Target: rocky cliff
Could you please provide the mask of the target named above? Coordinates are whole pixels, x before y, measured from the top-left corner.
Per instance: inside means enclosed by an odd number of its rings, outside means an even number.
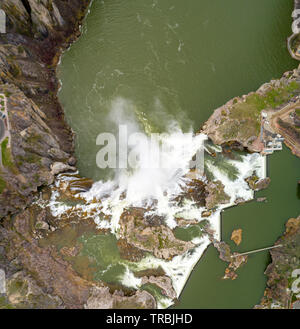
[[[300,217],[296,218],[293,218],[288,221],[286,225],[286,233],[277,241],[275,245],[282,245],[282,247],[271,250],[272,263],[268,267],[265,273],[268,277],[267,287],[266,289],[260,305],[257,305],[256,308],[300,308],[300,289],[299,285],[300,281],[299,279],[300,273]]]
[[[7,33],[0,35],[0,115],[5,131],[1,133],[0,152],[0,268],[6,279],[6,294],[0,294],[0,308],[156,308],[156,301],[152,295],[146,291],[138,291],[107,285],[100,281],[96,282],[90,279],[85,266],[83,272],[73,270],[76,264],[72,264],[72,257],[76,257],[77,246],[72,249],[67,247],[59,249],[54,245],[42,245],[41,241],[53,231],[64,232],[64,227],[71,229],[74,223],[79,224],[81,218],[72,216],[72,224],[57,220],[46,210],[33,203],[39,190],[42,196],[51,194],[46,187],[53,183],[55,175],[62,171],[75,170],[74,145],[73,131],[66,123],[63,110],[57,98],[59,83],[56,77],[56,68],[60,55],[80,33],[79,28],[91,0],[1,0],[0,7],[6,14]],[[102,234],[96,230],[94,222],[89,220],[86,226],[95,233]],[[144,276],[143,281],[149,280]]]
[[[247,149],[252,152],[263,152],[266,145],[267,137],[279,133],[285,138],[286,145],[296,154],[300,155],[300,140],[297,136],[297,130],[294,122],[290,122],[289,118],[284,117],[284,120],[289,123],[289,128],[278,125],[278,120],[280,120],[281,114],[287,114],[283,111],[289,104],[292,110],[299,106],[300,84],[300,72],[299,68],[292,71],[284,73],[281,79],[271,81],[263,85],[256,91],[243,96],[234,98],[221,107],[215,110],[203,127],[203,132],[207,134],[212,140],[216,144],[222,145],[228,143],[238,143]],[[268,116],[268,120],[264,120],[263,113]],[[265,126],[264,121],[269,121]]]
[[[7,33],[0,35],[0,94],[4,94],[6,98],[7,123],[9,131],[9,139],[1,144],[2,162],[0,166],[0,218],[22,209],[32,201],[35,193],[40,186],[47,185],[53,182],[54,176],[53,166],[64,169],[70,165],[74,165],[75,160],[72,156],[74,148],[73,133],[65,121],[64,114],[57,98],[59,83],[56,77],[56,67],[61,51],[67,47],[79,34],[79,27],[90,0],[40,0],[3,0],[0,4],[0,8],[5,11],[7,19]]]
[[[75,215],[68,217],[66,221],[55,218],[45,208],[32,203],[39,188],[43,187],[40,201],[48,199],[50,194],[46,186],[52,183],[55,175],[61,171],[74,170],[75,160],[73,156],[74,144],[73,133],[65,121],[64,114],[57,98],[59,83],[56,77],[56,67],[60,55],[79,34],[79,25],[85,13],[90,0],[1,0],[0,7],[7,14],[7,34],[0,34],[0,92],[5,98],[5,111],[6,139],[1,141],[0,187],[0,268],[5,271],[8,292],[5,297],[0,296],[0,307],[41,308],[152,308],[157,306],[154,297],[145,290],[137,290],[106,284],[91,279],[92,264],[90,259],[80,254],[80,247],[76,238],[77,231],[101,234],[90,217],[85,219],[84,228],[80,227],[82,218]],[[257,92],[231,101],[216,111],[203,129],[216,144],[237,142],[251,151],[262,151],[264,146],[260,140],[261,126],[261,114],[263,110],[278,112],[300,94],[299,69],[285,74],[283,78],[262,86]],[[133,227],[133,220],[124,214],[122,224],[124,239],[117,244],[122,256],[133,261],[142,257],[144,252],[151,252],[164,259],[168,259],[189,249],[194,245],[176,239],[171,231],[161,224],[161,218],[150,218],[146,224],[139,216],[135,220],[138,227]],[[209,209],[229,198],[218,183],[206,188],[199,183],[190,197],[201,205],[205,199]],[[291,268],[282,267],[280,286],[271,276],[277,271],[277,266],[271,266],[268,271],[271,277],[267,294],[271,296],[265,303],[275,299],[286,308],[287,295],[276,297],[275,293],[287,287],[285,278],[291,274]],[[165,273],[157,271],[156,275],[143,273],[142,282],[164,288],[164,295],[174,298],[175,294]],[[294,259],[297,248],[293,248],[298,233],[293,234],[287,240],[282,256],[276,257],[278,250],[272,252],[273,262],[278,264],[290,255],[289,266]],[[275,121],[273,126],[288,136],[289,146],[297,152],[299,144],[290,127]],[[54,243],[60,233],[67,244],[61,248]],[[128,226],[133,235],[126,234]],[[71,232],[69,242],[67,232]],[[285,116],[276,119],[286,120]]]

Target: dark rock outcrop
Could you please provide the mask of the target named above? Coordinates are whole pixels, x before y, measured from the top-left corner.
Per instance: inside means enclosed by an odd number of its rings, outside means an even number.
[[[59,83],[56,77],[56,67],[60,55],[80,33],[79,27],[84,16],[90,0],[44,0],[40,1],[34,0],[3,0],[0,4],[0,8],[5,11],[7,19],[7,33],[0,35],[0,93],[6,95],[9,130],[10,135],[6,151],[10,159],[0,167],[0,178],[2,187],[0,197],[0,218],[25,208],[33,199],[38,187],[52,183],[57,170],[52,170],[54,163],[61,163],[58,167],[66,169],[68,164],[73,165],[74,140],[72,131],[65,121],[64,114],[57,97]]]
[[[263,120],[261,114],[263,110],[272,114],[277,113],[287,105],[293,106],[297,97],[300,95],[300,82],[299,78],[300,72],[299,68],[292,71],[284,73],[281,79],[271,81],[263,85],[255,92],[250,93],[241,97],[237,97],[227,102],[226,104],[215,110],[203,127],[203,131],[215,144],[222,145],[230,143],[237,143],[251,152],[262,152],[265,146],[261,138]],[[291,148],[296,155],[293,144],[288,137],[285,142],[287,146]],[[280,133],[273,123],[271,121],[270,124],[276,133]]]
[[[56,231],[65,225],[59,222],[57,227],[49,214],[38,206],[34,205],[12,217],[7,217],[0,229],[0,267],[6,274],[7,295],[6,293],[7,306],[19,308],[117,308],[156,308],[156,302],[153,296],[147,292],[138,290],[127,291],[121,287],[112,287],[99,280],[89,280],[75,271],[68,258],[76,257],[79,251],[75,248],[62,247],[59,251],[52,242],[45,244],[43,236],[48,237],[50,225]],[[66,244],[67,239],[65,235],[63,240]],[[73,222],[80,219],[73,218]],[[93,220],[91,226],[95,226]],[[85,221],[82,225],[88,225]],[[156,279],[160,282],[160,276]]]
[[[172,259],[175,256],[183,254],[188,250],[193,248],[194,244],[191,242],[187,242],[177,239],[172,231],[168,226],[164,225],[149,226],[146,220],[144,219],[146,210],[142,208],[130,208],[123,212],[120,218],[120,236],[127,241],[127,243],[140,250],[153,253],[155,257],[168,260]]]
[[[265,273],[268,277],[267,286],[260,304],[255,307],[258,308],[293,308],[294,303],[300,300],[300,289],[295,290],[293,286],[297,285],[297,281],[300,274],[300,217],[296,218],[292,218],[287,222],[285,234],[274,244],[277,245],[282,245],[282,247],[271,250],[272,263],[267,268]]]

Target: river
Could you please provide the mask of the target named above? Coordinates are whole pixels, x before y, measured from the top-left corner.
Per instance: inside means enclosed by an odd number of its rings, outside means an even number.
[[[165,131],[170,122],[178,122],[183,130],[198,130],[211,114],[213,110],[233,97],[248,93],[271,79],[280,77],[282,73],[295,67],[297,63],[290,58],[286,48],[286,39],[290,32],[293,1],[279,0],[255,0],[244,2],[237,0],[190,0],[186,2],[179,0],[134,0],[128,1],[114,0],[106,1],[94,0],[83,26],[83,35],[63,56],[59,71],[62,87],[59,96],[70,124],[77,136],[76,149],[79,170],[82,175],[97,180],[110,178],[111,172],[101,170],[97,167],[95,159],[99,148],[95,142],[98,134],[104,132],[115,132],[115,122],[119,116],[112,117],[112,113],[118,114],[119,107],[134,109],[135,114],[157,131]],[[243,243],[236,250],[241,251],[272,245],[284,230],[284,222],[291,216],[296,216],[300,211],[297,189],[298,170],[300,161],[286,150],[271,156],[269,162],[269,172],[272,182],[268,190],[259,193],[268,197],[268,202],[263,204],[254,202],[227,210],[223,213],[222,238],[229,243],[231,231],[236,228],[243,228]],[[269,261],[268,253],[262,253],[250,257],[247,265],[240,270],[238,279],[234,281],[221,280],[226,265],[219,260],[215,250],[210,246],[195,268],[179,300],[178,307],[197,308],[248,308],[258,303],[262,296],[266,281],[263,273]],[[131,121],[129,115],[122,120]]]

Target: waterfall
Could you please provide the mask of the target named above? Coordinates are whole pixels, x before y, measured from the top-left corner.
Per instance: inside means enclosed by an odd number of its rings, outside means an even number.
[[[92,216],[99,229],[108,229],[119,238],[119,220],[124,210],[133,207],[141,207],[147,210],[145,214],[162,216],[165,220],[165,225],[172,229],[177,226],[176,217],[184,218],[188,220],[207,221],[214,233],[214,238],[221,240],[221,214],[222,210],[235,204],[236,199],[241,198],[246,201],[253,199],[254,193],[249,187],[245,180],[255,172],[259,178],[265,178],[265,157],[258,154],[245,154],[236,159],[229,160],[222,155],[221,147],[210,146],[216,152],[217,157],[210,156],[206,152],[205,165],[213,175],[215,180],[221,181],[224,186],[225,193],[230,197],[230,201],[225,204],[218,205],[209,217],[202,217],[202,212],[209,210],[190,200],[180,203],[174,201],[175,197],[179,195],[190,181],[190,163],[197,150],[206,148],[207,136],[203,134],[183,133],[178,122],[172,122],[171,127],[167,133],[158,136],[150,142],[150,135],[144,134],[144,138],[153,147],[146,149],[144,143],[137,143],[128,147],[131,152],[150,161],[149,163],[140,162],[136,168],[115,169],[115,179],[95,182],[89,190],[78,194],[85,202],[72,206],[59,201],[59,187],[61,183],[71,178],[63,174],[58,177],[56,184],[57,189],[53,192],[49,205],[53,215],[58,217],[69,211]],[[172,280],[173,287],[177,295],[180,295],[191,272],[210,243],[210,239],[206,233],[193,239],[194,247],[183,254],[176,256],[171,260],[164,260],[148,255],[136,264],[119,260],[126,266],[126,270],[119,282],[130,287],[138,288],[142,281],[134,277],[133,271],[157,268],[159,265]],[[123,100],[119,100],[113,104],[112,111],[110,115],[116,124],[126,125],[129,119],[128,129],[132,133],[143,133],[142,128],[135,116],[130,112],[130,120],[123,109],[129,105]],[[159,154],[163,166],[155,167],[151,155],[146,153],[151,151]],[[162,300],[158,301],[159,307],[169,307],[173,302],[162,296]],[[205,177],[200,175],[196,178],[208,181]],[[162,142],[169,147],[160,148]],[[103,218],[103,214],[111,219]],[[234,170],[234,176],[229,173]]]

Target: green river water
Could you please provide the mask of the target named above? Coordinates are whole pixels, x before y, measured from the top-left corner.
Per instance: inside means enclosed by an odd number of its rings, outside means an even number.
[[[95,143],[98,133],[114,131],[113,123],[107,119],[112,110],[114,101],[123,99],[139,113],[144,113],[150,123],[160,131],[165,130],[168,122],[175,119],[185,130],[191,126],[197,131],[214,110],[233,97],[255,90],[263,83],[281,76],[283,72],[294,68],[298,64],[291,59],[286,49],[286,38],[291,32],[291,14],[294,1],[280,0],[253,0],[249,1],[231,0],[127,0],[94,0],[84,24],[82,37],[63,55],[59,71],[62,87],[59,96],[70,124],[77,135],[76,150],[80,174],[94,179],[107,178],[96,165],[95,158],[99,147]],[[272,245],[282,233],[287,219],[300,213],[300,200],[296,182],[300,177],[300,160],[285,149],[269,157],[269,172],[272,182],[268,189],[257,194],[269,198],[267,203],[253,202],[226,210],[223,214],[222,227],[222,238],[239,252]],[[210,246],[195,268],[184,290],[176,307],[183,308],[250,308],[260,301],[267,280],[263,273],[270,259],[266,251],[249,257],[248,263],[238,271],[239,277],[234,281],[222,281],[226,264],[219,260],[216,250]],[[230,236],[234,228],[243,228],[243,241],[238,248],[231,243]]]

